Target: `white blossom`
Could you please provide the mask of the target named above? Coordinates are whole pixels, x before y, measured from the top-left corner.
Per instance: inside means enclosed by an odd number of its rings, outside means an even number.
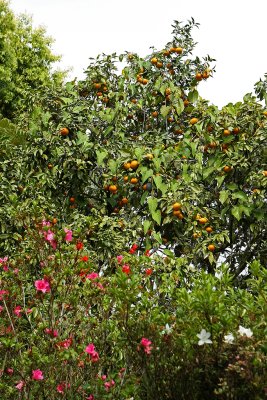
[[[245,328],[240,325],[239,324],[239,328],[238,333],[242,336],[247,336],[248,338],[252,337],[253,333],[250,328]]]
[[[234,337],[232,333],[229,334],[224,336],[224,342],[229,343],[229,344],[233,343],[234,339]]]
[[[197,336],[200,340],[198,341],[198,345],[209,344],[213,342],[209,339],[211,335],[211,334],[204,329],[202,329],[199,335],[198,333]]]

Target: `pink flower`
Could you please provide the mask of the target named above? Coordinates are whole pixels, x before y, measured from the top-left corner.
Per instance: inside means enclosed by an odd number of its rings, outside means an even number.
[[[148,339],[146,338],[142,338],[140,343],[143,348],[144,348],[144,352],[147,354],[150,354],[152,349],[152,345],[151,347],[152,342]]]
[[[25,382],[21,380],[22,381],[17,382],[19,383],[15,386],[20,392],[22,390],[25,385]]]
[[[6,371],[7,374],[11,376],[12,375],[13,375],[14,370],[12,369],[14,368],[7,368]]]
[[[71,346],[72,342],[72,338],[68,338],[61,342],[59,342],[56,344],[59,348],[60,347],[67,349]]]
[[[4,258],[0,258],[0,264],[4,264],[8,261],[8,257],[6,255]]]
[[[6,290],[0,290],[0,300],[3,300],[5,293],[7,295],[10,293]]]
[[[90,393],[89,398],[88,396],[86,400],[95,400],[94,396],[91,394]]]
[[[122,272],[123,272],[127,275],[131,273],[131,270],[129,265],[128,264],[124,264],[122,267]]]
[[[47,240],[53,248],[55,250],[57,246],[57,242],[56,242],[54,233],[49,229],[48,231],[44,231],[43,233],[45,240]]]
[[[67,383],[63,382],[57,385],[57,392],[63,394],[66,388],[70,388],[70,384],[65,384]]]
[[[43,279],[44,280],[36,280],[35,282],[35,286],[37,290],[42,292],[45,293],[50,292],[51,289],[50,286],[49,282],[47,280]]]
[[[50,221],[42,220],[42,226],[50,226],[51,225]]]
[[[86,347],[85,352],[90,355],[92,363],[93,362],[97,362],[99,359],[99,355],[97,351],[96,352],[94,344],[90,344]]]
[[[66,233],[65,237],[65,241],[67,242],[71,242],[73,238],[72,237],[72,230],[70,230],[66,228],[64,228],[65,233]]]
[[[4,307],[0,305],[0,314],[4,309]]]
[[[14,314],[19,317],[21,317],[21,312],[22,314],[23,310],[21,306],[16,306],[14,310]]]
[[[106,391],[110,391],[108,390],[115,385],[115,381],[113,380],[108,381],[110,382],[105,382],[104,384]]]
[[[118,263],[120,264],[123,259],[123,256],[122,255],[118,255],[117,258]]]
[[[53,337],[58,337],[58,331],[56,330],[51,329],[47,328],[45,329],[45,333],[46,333]]]
[[[85,277],[88,279],[93,280],[94,280],[98,278],[99,276],[99,274],[95,272],[93,272]]]
[[[35,370],[33,370],[32,373],[32,379],[35,380],[42,380],[44,379],[43,372],[39,369]]]

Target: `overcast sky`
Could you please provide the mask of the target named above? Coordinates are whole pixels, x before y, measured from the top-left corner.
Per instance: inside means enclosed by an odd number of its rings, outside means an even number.
[[[83,70],[88,66],[88,57],[94,57],[100,53],[108,54],[113,52],[120,53],[126,51],[136,52],[143,57],[151,52],[149,46],[155,46],[159,51],[171,38],[171,25],[174,20],[185,21],[193,17],[200,25],[200,29],[194,30],[193,37],[198,43],[195,51],[200,57],[208,55],[216,59],[216,73],[212,79],[200,83],[199,91],[202,96],[220,107],[230,102],[236,102],[242,100],[243,95],[253,91],[254,83],[264,76],[267,71],[267,55],[266,48],[267,26],[266,22],[267,10],[267,0],[175,0],[137,0],[131,1],[123,0],[11,0],[11,8],[17,13],[25,12],[33,16],[34,26],[41,25],[46,27],[48,34],[55,39],[53,50],[63,56],[61,64],[63,68],[68,67],[73,67],[70,77],[83,78]]]

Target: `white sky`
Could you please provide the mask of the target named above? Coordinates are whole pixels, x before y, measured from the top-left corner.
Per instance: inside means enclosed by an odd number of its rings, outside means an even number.
[[[185,21],[193,17],[200,25],[200,29],[193,30],[193,39],[198,42],[196,52],[200,57],[208,55],[216,59],[216,73],[213,78],[199,84],[199,91],[202,96],[220,107],[230,102],[236,102],[242,100],[243,95],[253,91],[254,83],[264,76],[267,71],[267,57],[266,46],[267,26],[266,22],[267,8],[267,0],[143,0],[125,1],[119,0],[11,0],[11,8],[17,13],[25,12],[33,16],[34,25],[45,25],[47,33],[55,39],[53,50],[58,54],[62,54],[63,58],[61,64],[62,68],[73,67],[70,78],[77,77],[81,79],[83,70],[89,65],[88,57],[94,57],[100,53],[108,54],[114,52],[119,54],[125,51],[132,51],[144,56],[150,53],[149,47],[154,45],[159,51],[172,38],[171,33],[173,20]]]

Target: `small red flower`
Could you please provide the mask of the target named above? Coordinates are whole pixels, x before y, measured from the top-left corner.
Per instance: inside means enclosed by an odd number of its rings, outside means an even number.
[[[123,272],[127,275],[131,273],[131,270],[129,265],[128,264],[124,264],[122,267],[122,272]]]
[[[82,249],[83,249],[84,245],[82,242],[78,241],[76,244],[76,248],[78,251]]]
[[[81,256],[81,261],[86,262],[90,259],[89,258],[88,256],[83,256],[82,258]]]
[[[152,268],[148,268],[145,270],[145,274],[148,276],[150,276],[151,275],[153,271]]]

